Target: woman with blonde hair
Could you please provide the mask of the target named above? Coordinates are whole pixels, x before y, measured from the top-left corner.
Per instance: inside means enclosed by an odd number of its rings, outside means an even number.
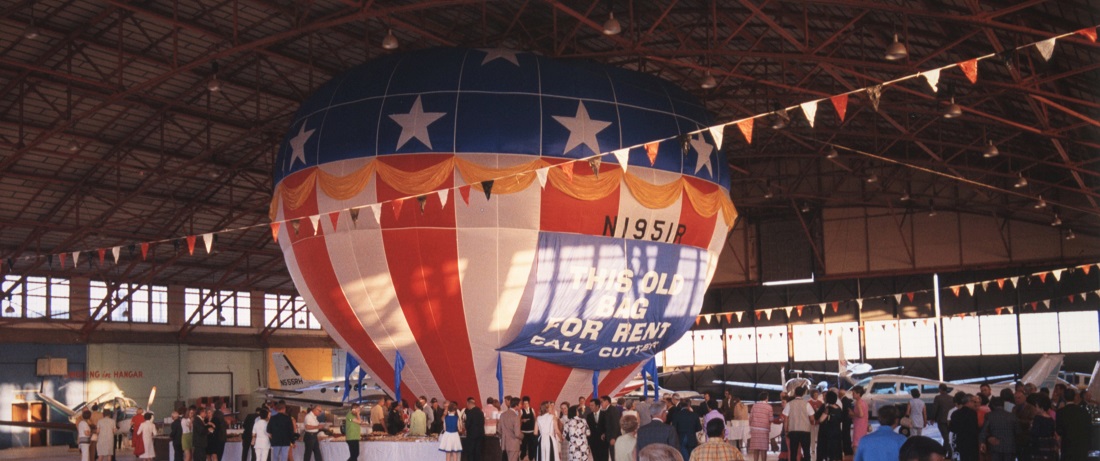
[[[560,447],[562,435],[554,403],[549,401],[545,401],[541,404],[540,411],[540,415],[536,420],[534,435],[538,438],[539,447],[537,459],[541,461],[556,461],[559,457],[561,449]]]

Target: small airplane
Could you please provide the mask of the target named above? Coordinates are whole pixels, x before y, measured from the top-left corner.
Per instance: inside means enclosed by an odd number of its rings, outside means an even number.
[[[386,394],[379,386],[365,384],[361,386],[353,384],[347,400],[343,400],[344,382],[340,380],[327,381],[305,380],[286,356],[280,352],[273,352],[272,358],[279,384],[279,388],[260,388],[255,391],[272,399],[277,399],[309,405],[318,405],[326,407],[339,408],[353,404],[376,402]],[[360,391],[363,391],[363,398],[359,398]],[[370,390],[370,394],[365,393]]]
[[[778,384],[742,382],[722,380],[713,380],[713,384],[719,384],[744,388],[765,390],[773,392],[785,392],[792,395],[796,389],[801,387],[809,390],[813,388],[824,390],[828,388],[828,383],[824,381],[817,383],[810,379],[802,376],[795,370],[795,376],[784,381]],[[787,376],[787,372],[785,367],[781,367],[780,378]]]
[[[70,431],[74,432],[84,410],[99,411],[106,409],[121,409],[123,414],[120,418],[121,421],[127,421],[137,414],[138,405],[136,401],[125,396],[123,391],[115,387],[115,388],[93,399],[79,404],[72,408],[45,394],[41,389],[35,393],[36,397],[50,407],[66,415],[68,422],[4,421],[0,421],[0,425],[7,426],[37,428],[51,430]],[[154,385],[150,392],[147,404],[144,408],[151,408],[155,399],[157,389]]]
[[[850,362],[846,360],[842,334],[837,336],[838,346],[838,372],[831,372],[804,370],[792,370],[792,372],[810,375],[818,375],[833,376],[837,377],[838,385],[842,382],[846,382],[848,386],[855,385],[860,378],[866,375],[898,370],[903,370],[904,367],[895,367],[876,369],[870,364],[857,362]]]
[[[654,391],[653,385],[651,380],[643,380],[641,375],[636,375],[634,379],[626,383],[614,396],[640,399],[644,394],[644,390],[648,390],[648,395],[653,396],[658,395],[660,399],[675,393],[684,398],[689,399],[702,396],[697,392],[693,391],[679,391],[671,390],[658,386],[656,394]],[[658,379],[667,377],[683,373],[682,369],[658,373]]]

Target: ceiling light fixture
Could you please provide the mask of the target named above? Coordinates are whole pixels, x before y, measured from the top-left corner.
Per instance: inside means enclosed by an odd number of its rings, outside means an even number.
[[[392,29],[389,29],[387,33],[382,42],[382,48],[389,50],[393,50],[399,48],[399,42],[392,32]]]
[[[709,89],[716,88],[717,84],[716,80],[710,72],[711,71],[706,71],[705,76],[700,85],[702,89]]]
[[[826,158],[832,160],[838,158],[839,154],[837,150],[836,150],[834,146],[830,146],[829,150],[826,155]]]
[[[9,304],[4,310],[4,313],[8,315],[14,314],[16,312],[15,311],[14,307]]]
[[[763,196],[764,199],[771,199],[774,197],[774,193],[769,189],[768,189]]]
[[[620,22],[615,18],[613,12],[609,12],[609,18],[603,25],[603,33],[609,36],[618,35],[622,30]]]
[[[801,209],[801,210],[802,213],[806,213],[810,212],[811,209],[809,204],[808,203],[804,203]]]
[[[297,323],[299,325],[305,325],[305,320],[303,319],[299,319]]]
[[[904,44],[900,43],[898,39],[898,35],[894,33],[894,41],[887,48],[884,56],[886,60],[891,61],[905,59],[908,55],[908,51]]]
[[[1017,188],[1022,188],[1028,186],[1029,183],[1028,183],[1027,179],[1022,176],[1022,172],[1018,174],[1018,179],[1014,185],[1013,187],[1019,189]]]
[[[958,117],[962,115],[962,109],[959,105],[955,103],[953,96],[950,100],[950,104],[944,112],[942,117],[950,119]]]
[[[24,37],[29,40],[33,40],[37,38],[40,34],[38,28],[36,27],[35,12],[35,5],[33,2],[31,5],[31,20],[29,25],[24,29],[23,34]]]
[[[1067,231],[1067,235],[1065,237],[1066,240],[1074,240],[1076,237],[1072,229],[1070,229]]]
[[[79,151],[80,147],[79,143],[75,140],[70,140],[67,147],[68,151],[74,153],[78,151]]]
[[[872,173],[871,175],[866,178],[865,179],[866,182],[870,184],[878,182],[878,179],[877,174]]]
[[[217,77],[217,74],[219,70],[219,66],[216,60],[212,64],[212,75],[210,79],[207,83],[207,87],[210,92],[217,92],[221,90],[220,82]]]
[[[775,112],[775,116],[771,128],[775,130],[779,130],[784,128],[788,126],[790,118],[787,113],[786,109],[780,109]]]
[[[903,193],[904,194],[900,197],[900,201],[905,202],[907,202],[911,200],[911,198],[910,193],[907,191]]]
[[[928,216],[930,217],[934,217],[938,214],[934,206],[934,200],[930,200],[929,205],[929,209]]]
[[[1040,209],[1044,208],[1048,205],[1047,204],[1040,194],[1039,198],[1038,196],[1038,201],[1034,204],[1034,208],[1036,209]]]
[[[992,158],[998,156],[999,152],[998,148],[994,145],[992,140],[988,140],[988,144],[983,150],[982,154],[984,158]]]
[[[1053,227],[1057,227],[1063,225],[1062,221],[1057,213],[1055,213],[1054,218],[1054,220],[1049,224]]]

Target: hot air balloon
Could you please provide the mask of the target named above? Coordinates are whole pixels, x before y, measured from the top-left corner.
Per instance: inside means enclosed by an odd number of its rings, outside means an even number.
[[[390,393],[484,399],[502,392],[558,401],[592,393],[595,375],[601,394],[611,394],[635,374],[642,363],[680,338],[694,323],[727,232],[736,218],[720,138],[701,102],[681,89],[656,77],[605,65],[555,59],[517,51],[441,48],[384,56],[350,70],[320,87],[296,112],[276,158],[271,218],[293,282],[326,331]],[[395,364],[403,364],[399,386],[395,381]]]

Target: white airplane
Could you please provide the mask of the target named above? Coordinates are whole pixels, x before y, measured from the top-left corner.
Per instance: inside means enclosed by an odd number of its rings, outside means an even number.
[[[850,362],[846,360],[843,339],[843,335],[837,335],[838,347],[838,372],[811,371],[809,370],[792,370],[792,372],[810,375],[817,375],[834,376],[838,378],[838,384],[842,380],[850,385],[855,385],[859,378],[865,375],[903,369],[903,367],[895,367],[876,369],[870,364],[857,362]]]
[[[778,384],[741,382],[722,380],[712,380],[713,383],[745,388],[765,390],[773,392],[785,392],[792,395],[797,388],[802,387],[809,389],[814,387],[823,390],[828,388],[828,383],[824,381],[817,383],[810,379],[797,375]],[[787,375],[785,367],[781,367],[781,380]]]
[[[352,384],[351,390],[348,395],[348,400],[343,401],[344,384],[342,380],[326,381],[304,380],[288,358],[282,352],[273,352],[272,358],[279,384],[279,388],[259,388],[256,392],[271,398],[304,404],[338,408],[353,404],[377,401],[386,394],[379,386],[371,384],[363,384],[361,388],[356,384]],[[359,398],[360,389],[363,391],[363,398]]]
[[[890,405],[906,404],[911,398],[911,389],[919,389],[922,401],[930,405],[938,393],[940,384],[946,384],[951,394],[961,391],[974,395],[980,391],[980,385],[975,382],[991,380],[984,378],[948,382],[916,377],[888,374],[869,377],[858,382],[866,391],[863,399],[868,402],[869,411],[873,415],[877,414],[877,409]],[[1033,384],[1039,387],[1053,387],[1064,360],[1064,354],[1048,354],[1042,356],[1020,381],[1026,384]],[[1004,388],[1011,388],[1015,383],[1011,382],[990,383],[994,396]]]
[[[701,394],[697,392],[688,390],[680,391],[671,390],[658,386],[656,394],[654,391],[652,380],[643,380],[641,375],[636,375],[634,379],[626,383],[614,396],[615,398],[622,397],[641,399],[643,396],[643,388],[648,391],[648,395],[652,396],[656,395],[663,398],[674,393],[684,398],[701,398]],[[664,378],[683,373],[682,369],[658,373],[658,378]]]
[[[74,407],[70,407],[45,394],[41,391],[34,392],[36,396],[50,407],[66,415],[68,422],[5,421],[0,421],[0,425],[21,427],[40,428],[51,430],[74,431],[83,411],[85,410],[100,411],[106,408],[122,410],[123,415],[119,417],[121,422],[125,422],[123,428],[129,421],[137,413],[138,405],[136,401],[125,396],[123,391],[116,388],[93,399],[79,404]],[[155,386],[151,390],[145,408],[151,408],[153,404],[157,390]]]

